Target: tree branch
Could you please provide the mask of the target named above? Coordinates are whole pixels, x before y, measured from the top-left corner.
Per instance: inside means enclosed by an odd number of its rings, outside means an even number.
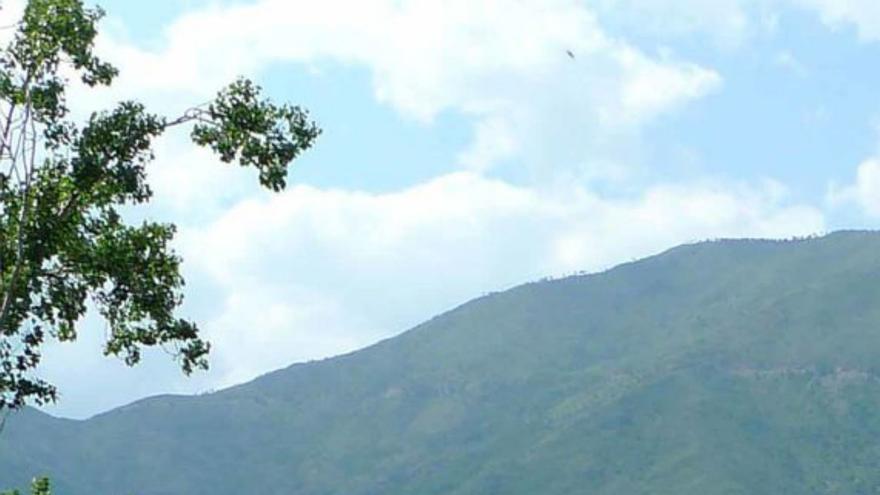
[[[8,284],[3,289],[2,303],[0,303],[0,333],[6,334],[7,320],[11,306],[11,302],[15,294],[15,289],[23,267],[25,263],[24,257],[25,234],[29,219],[31,200],[30,196],[33,176],[35,172],[36,144],[36,133],[35,128],[32,133],[32,144],[30,157],[26,157],[23,164],[25,177],[22,194],[22,203],[18,223],[15,262]],[[19,153],[26,154],[27,131],[26,127],[33,124],[32,120],[29,87],[25,86],[25,110],[18,148],[13,159],[18,159]],[[31,162],[29,167],[27,162],[29,158]]]

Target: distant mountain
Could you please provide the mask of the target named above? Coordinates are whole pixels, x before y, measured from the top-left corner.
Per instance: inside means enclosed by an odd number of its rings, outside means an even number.
[[[453,494],[556,495],[859,494],[876,493],[880,484],[880,233],[844,232],[817,239],[783,242],[750,240],[722,241],[688,245],[598,274],[530,284],[474,300],[394,338],[350,355],[290,367],[229,390],[197,397],[165,396],[145,400],[84,421],[59,420],[32,410],[13,416],[0,441],[0,486],[23,485],[35,474],[52,473],[61,495],[135,494],[150,495],[302,494],[317,495]]]

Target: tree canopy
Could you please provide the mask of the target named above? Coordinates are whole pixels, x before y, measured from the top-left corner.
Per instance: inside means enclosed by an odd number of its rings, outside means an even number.
[[[120,208],[148,203],[153,194],[147,181],[147,167],[154,157],[152,145],[156,138],[172,128],[188,126],[193,144],[214,150],[220,161],[255,168],[261,185],[275,192],[285,189],[289,164],[313,144],[321,131],[302,107],[276,104],[263,97],[260,86],[242,77],[221,90],[212,101],[171,117],[150,113],[141,102],[125,101],[110,109],[94,111],[85,122],[75,122],[65,100],[71,71],[88,87],[111,85],[119,71],[94,53],[94,43],[102,10],[84,6],[80,0],[29,0],[10,43],[0,51],[0,410],[50,402],[57,398],[56,387],[34,374],[47,340],[74,341],[86,309],[93,308],[106,322],[108,330],[104,353],[122,358],[129,366],[139,362],[143,348],[157,346],[171,348],[185,374],[206,366],[210,345],[201,338],[196,324],[178,316],[184,282],[180,272],[181,259],[170,246],[176,227],[169,223],[127,221]]]
[[[51,495],[51,486],[49,478],[35,478],[31,484],[29,495]],[[8,491],[0,492],[0,495],[22,495],[19,490]]]

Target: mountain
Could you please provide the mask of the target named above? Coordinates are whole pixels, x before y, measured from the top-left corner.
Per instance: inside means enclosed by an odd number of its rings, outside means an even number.
[[[842,232],[815,239],[790,241],[734,240],[687,245],[602,273],[534,283],[476,299],[396,337],[351,354],[276,371],[251,382],[210,395],[154,397],[83,421],[61,420],[30,409],[11,417],[0,441],[0,486],[23,485],[35,474],[51,473],[61,494],[223,495],[244,493],[329,495],[430,494],[680,494],[876,494],[880,479],[880,233]]]

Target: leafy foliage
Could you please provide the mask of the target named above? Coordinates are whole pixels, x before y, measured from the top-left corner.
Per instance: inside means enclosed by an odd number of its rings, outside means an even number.
[[[89,86],[112,84],[118,70],[92,53],[101,10],[86,8],[80,0],[29,0],[12,42],[0,53],[0,410],[20,407],[30,400],[39,404],[56,399],[56,388],[32,374],[47,338],[70,342],[77,337],[77,324],[92,304],[110,328],[104,353],[121,357],[131,366],[139,361],[144,346],[172,347],[185,373],[207,366],[208,343],[201,339],[196,325],[175,315],[182,301],[181,260],[170,247],[176,228],[170,224],[147,221],[131,226],[121,215],[120,206],[146,204],[153,196],[146,179],[148,164],[153,160],[152,141],[173,127],[191,124],[193,143],[213,149],[222,161],[258,169],[260,184],[276,192],[285,187],[288,165],[312,144],[321,132],[300,107],[274,104],[262,97],[260,87],[242,78],[220,91],[215,100],[173,119],[149,113],[140,102],[121,102],[116,108],[94,112],[82,126],[71,120],[65,98],[68,83],[61,69],[70,68]]]
[[[50,482],[48,478],[38,478],[33,480],[30,490],[30,495],[51,495]],[[18,490],[13,490],[11,491],[4,492],[0,495],[22,495]]]
[[[286,185],[286,164],[294,160],[318,135],[320,131],[314,123],[310,123],[306,113],[298,107],[289,105],[277,106],[259,97],[260,89],[249,80],[240,79],[218,95],[217,99],[208,106],[204,117],[200,117],[192,132],[193,140],[198,144],[208,146],[218,153],[223,162],[230,162],[237,159],[243,166],[253,166],[259,170],[259,178],[262,185],[276,191],[282,190]]]

